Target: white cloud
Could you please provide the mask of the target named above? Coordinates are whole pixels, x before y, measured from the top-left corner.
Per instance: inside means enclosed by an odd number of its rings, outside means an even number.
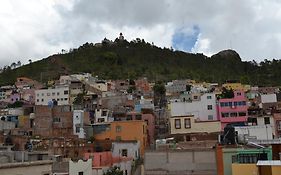
[[[281,58],[281,12],[280,8],[281,2],[274,0],[262,0],[258,1],[250,0],[246,1],[242,0],[233,0],[223,1],[217,0],[211,1],[207,0],[199,1],[193,0],[189,1],[181,0],[177,1],[169,0],[155,0],[151,1],[145,0],[141,1],[137,0],[107,0],[103,1],[91,0],[1,0],[0,5],[0,64],[10,64],[14,61],[20,60],[25,63],[29,59],[39,59],[58,52],[62,49],[66,49],[77,47],[86,42],[99,42],[105,37],[113,40],[118,36],[119,32],[123,32],[126,38],[130,40],[139,37],[163,47],[170,47],[172,44],[172,37],[177,29],[182,28],[191,28],[195,25],[200,28],[200,34],[195,45],[192,50],[194,52],[202,52],[207,55],[211,55],[224,49],[233,48],[239,53],[243,60]]]

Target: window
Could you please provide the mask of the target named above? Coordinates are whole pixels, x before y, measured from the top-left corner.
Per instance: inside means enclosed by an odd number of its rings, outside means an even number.
[[[226,106],[225,105],[225,103],[221,102],[220,105],[222,107]]]
[[[44,99],[41,99],[41,102],[44,102]]]
[[[59,99],[62,101],[63,101],[63,98]]]
[[[47,96],[50,96],[50,93],[47,93]]]
[[[37,102],[39,102],[39,99],[37,99]]]
[[[237,96],[241,96],[241,92],[237,92]]]
[[[107,111],[103,110],[102,112],[102,116],[107,116]]]
[[[68,94],[68,90],[65,90],[64,93],[64,95],[67,95]]]
[[[127,115],[126,120],[132,120],[132,115]]]
[[[213,115],[208,115],[208,120],[213,120]]]
[[[229,113],[222,113],[221,112],[222,118],[229,117]]]
[[[121,136],[116,136],[116,141],[121,141],[122,140]]]
[[[61,95],[59,94],[61,93],[57,92],[57,96]]]
[[[138,114],[136,116],[136,120],[142,120],[142,115]]]
[[[198,99],[198,96],[195,96],[192,98],[197,99]]]
[[[175,127],[176,129],[180,129],[181,127],[181,123],[180,119],[175,119]]]
[[[78,172],[78,175],[84,175],[84,173],[82,172]]]
[[[270,124],[270,118],[268,117],[264,117],[264,124]]]
[[[44,96],[44,93],[42,93],[41,96]]]
[[[241,117],[242,116],[246,116],[246,112],[240,112],[237,114]]]
[[[231,107],[233,103],[232,102],[228,102],[230,107]]]
[[[281,120],[277,120],[279,121],[276,121],[277,129],[279,132],[281,129]]]
[[[39,94],[37,94],[37,97],[39,97]]]
[[[238,106],[238,102],[234,102],[234,106]]]
[[[52,96],[55,96],[55,92],[54,93],[53,91]]]
[[[76,133],[79,133],[80,131],[80,127],[76,127]]]
[[[212,99],[212,96],[207,96],[207,99]]]
[[[122,128],[121,126],[116,126],[116,132],[121,132]]]
[[[69,100],[67,99],[69,98],[64,98],[65,101]]]
[[[187,119],[184,119],[185,127],[186,128],[191,128],[191,123],[189,118],[185,118]]]
[[[127,149],[123,149],[122,148],[121,153],[123,157],[127,157],[128,152]]]
[[[237,113],[236,112],[232,112],[231,114],[230,112],[230,117],[237,117]]]
[[[104,122],[106,120],[103,118],[98,118],[98,122]]]
[[[55,117],[54,119],[53,117],[53,122],[60,122],[61,121],[59,117]]]
[[[212,105],[207,105],[207,109],[209,110],[212,110]]]

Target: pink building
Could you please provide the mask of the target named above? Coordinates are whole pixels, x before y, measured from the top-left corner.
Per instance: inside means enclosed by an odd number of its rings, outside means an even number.
[[[234,91],[234,97],[232,98],[227,98],[219,99],[217,108],[218,110],[218,119],[221,121],[222,125],[222,130],[228,123],[246,122],[248,117],[247,111],[248,107],[246,101],[245,93],[242,91]]]

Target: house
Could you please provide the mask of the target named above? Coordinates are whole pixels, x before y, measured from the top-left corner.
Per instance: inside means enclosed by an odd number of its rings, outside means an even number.
[[[140,151],[141,155],[144,155],[144,150],[147,146],[147,126],[145,121],[136,120],[133,120],[129,121],[115,121],[110,123],[93,125],[94,131],[94,138],[97,140],[103,140],[124,141],[132,141],[136,140],[140,142]],[[95,129],[95,128],[99,128],[100,129]]]
[[[113,121],[113,119],[111,119],[111,115],[110,110],[103,108],[98,108],[100,109],[95,109],[95,123],[100,123]]]
[[[172,82],[168,82],[165,86],[167,95],[168,94],[172,94],[179,93],[186,91],[187,81],[185,80],[173,80]]]
[[[89,159],[85,161],[83,160],[78,160],[77,162],[70,160],[69,163],[69,175],[92,175],[92,159]]]
[[[196,120],[203,121],[213,121],[217,120],[217,119],[216,98],[214,93],[207,93],[203,94],[190,94],[190,99],[184,99],[183,101],[179,101],[171,102],[171,116],[182,116],[193,115]]]
[[[182,134],[201,133],[209,133],[220,132],[221,130],[221,125],[220,121],[196,121],[194,116],[192,115],[186,116],[171,116],[169,120],[170,120],[170,133],[173,135],[178,134]]]
[[[35,135],[38,135],[44,137],[62,137],[62,136],[66,137],[72,135],[73,135],[73,122],[72,117],[73,119],[73,114],[71,110],[71,106],[67,105],[63,105],[59,106],[55,106],[51,107],[47,106],[35,106],[35,114],[33,131]]]
[[[240,170],[246,169],[247,170],[252,169],[256,164],[259,160],[272,160],[272,152],[271,148],[255,148],[247,146],[241,146],[237,147],[233,145],[234,146],[222,146],[218,145],[216,148],[217,170],[217,175],[234,175],[233,172],[236,172],[235,169],[240,168]],[[245,171],[246,175],[247,173],[249,171]]]
[[[45,89],[35,90],[35,105],[50,105],[50,102],[56,101],[57,103],[57,105],[69,105],[70,103],[70,97],[69,92],[70,94],[69,87],[56,87],[58,88],[50,89]]]
[[[150,113],[146,113],[144,114],[136,112],[129,112],[125,114],[127,115],[118,115],[114,116],[114,121],[123,121],[140,120],[145,121],[147,125],[147,137],[148,145],[150,145],[154,144],[155,132],[155,115],[154,115]]]
[[[85,137],[84,125],[88,125],[90,124],[89,113],[82,110],[73,110],[73,133],[74,135],[78,135],[78,138],[85,138],[86,136]]]
[[[218,119],[221,121],[222,125],[222,130],[227,124],[234,123],[244,123],[247,121],[248,115],[247,110],[248,108],[244,91],[234,91],[234,97],[232,98],[222,98],[218,100],[217,111],[218,109]]]

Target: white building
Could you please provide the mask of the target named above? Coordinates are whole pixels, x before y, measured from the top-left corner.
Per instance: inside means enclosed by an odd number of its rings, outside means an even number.
[[[75,162],[71,160],[69,162],[69,175],[92,175],[92,159],[88,159],[87,161],[79,160],[76,162]]]
[[[79,138],[85,138],[85,133],[83,125],[84,125],[84,111],[82,110],[74,110],[73,113],[73,133],[74,135],[78,135]]]
[[[35,90],[35,105],[48,105],[51,101],[56,100],[59,106],[60,105],[69,105],[70,101],[69,100],[69,87],[57,87],[59,88],[49,89],[45,89]]]
[[[238,133],[238,137],[243,140],[247,139],[260,140],[272,140],[273,138],[273,132],[274,132],[273,128],[269,125],[265,125],[261,126],[245,126],[235,127],[235,131],[239,132]]]
[[[193,101],[177,102],[171,102],[171,116],[188,116],[193,115],[195,119],[202,121],[215,120],[217,120],[216,100],[215,94],[213,93],[207,93],[200,96],[192,96]]]
[[[131,157],[135,160],[139,159],[140,157],[140,145],[139,141],[122,141],[120,142],[113,142],[112,145],[112,153],[113,157]]]
[[[277,102],[277,98],[276,94],[262,94],[261,97],[261,102],[264,103],[276,103]]]
[[[110,111],[107,109],[96,109],[95,112],[95,123],[104,123],[113,121],[114,120],[110,118]]]

